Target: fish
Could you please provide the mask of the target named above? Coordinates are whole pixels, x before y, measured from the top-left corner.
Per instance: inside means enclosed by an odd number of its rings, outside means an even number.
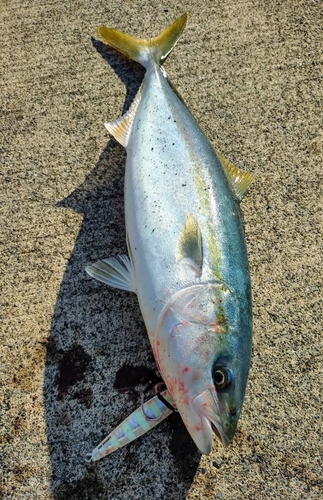
[[[146,71],[142,84],[129,110],[120,118],[104,125],[112,136],[127,149],[124,193],[127,255],[110,256],[85,268],[89,275],[110,286],[136,293],[159,372],[190,435],[202,454],[211,453],[214,434],[225,447],[232,442],[241,412],[246,390],[252,347],[252,319],[251,286],[243,219],[240,203],[254,178],[252,174],[236,167],[214,148],[187,108],[180,94],[170,82],[162,65],[177,42],[187,22],[187,14],[183,14],[157,37],[150,39],[139,39],[115,29],[100,26],[97,30],[102,41],[143,66]]]
[[[94,450],[86,455],[86,462],[91,463],[96,461],[112,453],[118,449],[130,443],[150,430],[167,418],[176,408],[173,406],[174,402],[169,392],[165,389],[144,403],[117,426]]]

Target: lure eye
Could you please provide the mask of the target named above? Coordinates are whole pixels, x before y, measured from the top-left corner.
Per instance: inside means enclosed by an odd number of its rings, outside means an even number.
[[[213,378],[215,386],[218,390],[221,390],[225,388],[231,383],[233,376],[231,369],[224,367],[218,367],[220,368],[216,368],[213,374]]]

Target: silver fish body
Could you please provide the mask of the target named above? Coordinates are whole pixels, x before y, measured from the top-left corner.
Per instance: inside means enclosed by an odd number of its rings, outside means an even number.
[[[252,180],[251,175],[237,169],[216,152],[178,95],[173,90],[161,65],[163,58],[153,49],[164,45],[164,54],[170,52],[185,24],[184,15],[159,37],[147,42],[138,39],[138,55],[134,54],[135,39],[121,39],[120,32],[103,28],[100,33],[103,40],[126,53],[125,45],[130,44],[128,55],[142,63],[147,70],[140,90],[132,108],[124,118],[106,126],[127,149],[127,157],[125,180],[125,206],[127,239],[130,261],[122,260],[124,284],[119,287],[134,291],[137,295],[157,364],[166,385],[190,434],[203,454],[211,451],[213,430],[225,446],[232,440],[243,403],[250,361],[252,328],[251,291],[240,201]],[[117,274],[115,262],[108,259],[102,266],[87,268],[90,274],[115,287]]]

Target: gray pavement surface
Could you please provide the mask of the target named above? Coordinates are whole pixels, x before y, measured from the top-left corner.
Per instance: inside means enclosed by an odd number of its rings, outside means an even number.
[[[176,500],[323,499],[322,372],[322,262],[323,196],[322,167],[323,145],[322,118],[323,6],[321,1],[270,0],[116,1],[33,1],[1,0],[1,245],[0,432],[0,489],[3,499]],[[98,40],[96,28],[100,23],[139,36],[154,36],[186,10],[190,14],[187,28],[164,68],[214,145],[232,162],[257,176],[243,203],[253,289],[254,317],[254,345],[249,384],[239,428],[232,445],[224,450],[215,439],[211,456],[200,456],[176,414],[128,447],[90,466],[83,461],[86,453],[139,404],[139,392],[156,369],[135,295],[111,289],[88,278],[83,268],[97,259],[126,251],[123,207],[124,149],[109,136],[102,123],[117,118],[130,105],[144,73],[141,68],[106,49]]]

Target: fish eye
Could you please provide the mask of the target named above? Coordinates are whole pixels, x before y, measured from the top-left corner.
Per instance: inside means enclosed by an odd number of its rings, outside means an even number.
[[[231,369],[224,367],[218,367],[214,370],[213,377],[213,378],[215,386],[218,390],[221,390],[225,388],[231,383],[233,376]]]

